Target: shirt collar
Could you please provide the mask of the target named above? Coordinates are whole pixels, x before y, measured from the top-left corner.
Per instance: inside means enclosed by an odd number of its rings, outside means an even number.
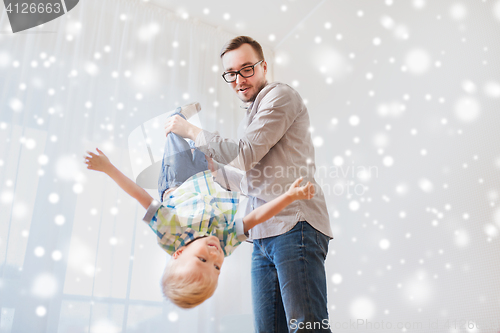
[[[253,103],[254,102],[245,102],[247,103],[242,103],[244,104],[240,105],[240,108],[247,110],[250,108]]]

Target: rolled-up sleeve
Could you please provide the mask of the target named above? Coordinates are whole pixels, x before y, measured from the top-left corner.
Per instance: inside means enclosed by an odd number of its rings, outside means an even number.
[[[232,191],[242,192],[241,181],[244,175],[244,172],[228,165],[224,165],[216,162],[217,164],[218,170],[217,174],[214,178],[214,180],[227,190]]]
[[[228,225],[217,228],[215,234],[219,239],[223,247],[223,251],[225,256],[229,256],[240,244],[248,238],[248,234],[244,234],[244,227],[242,218],[238,218]]]
[[[246,234],[244,231],[244,227],[243,220],[242,218],[238,218],[234,220],[236,232],[237,239],[241,242],[245,241],[249,236],[248,231]]]
[[[146,212],[144,218],[143,216],[143,221],[149,224],[155,215],[159,208],[160,208],[161,204],[159,201],[155,200],[153,200]]]

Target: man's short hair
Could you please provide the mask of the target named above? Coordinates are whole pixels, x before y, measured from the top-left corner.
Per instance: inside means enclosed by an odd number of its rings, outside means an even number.
[[[260,44],[252,38],[248,36],[239,36],[232,39],[225,44],[222,49],[220,53],[220,55],[221,59],[224,55],[224,54],[230,51],[234,50],[238,48],[244,44],[249,44],[254,50],[259,58],[259,60],[265,60],[264,58],[264,54],[262,48]]]

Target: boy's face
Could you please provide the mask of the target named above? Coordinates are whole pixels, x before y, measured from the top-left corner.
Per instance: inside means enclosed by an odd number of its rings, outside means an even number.
[[[254,67],[254,75],[245,79],[241,75],[237,75],[237,80],[229,84],[237,95],[239,99],[245,102],[249,102],[254,101],[259,92],[265,86],[266,80],[267,64],[264,60],[262,63]],[[239,71],[241,68],[255,64],[261,60],[250,44],[244,43],[239,48],[226,52],[222,58],[223,67],[225,72]]]
[[[204,237],[196,240],[186,246],[179,249],[173,254],[172,259],[181,261],[184,267],[180,268],[190,272],[199,271],[212,277],[218,279],[219,273],[224,260],[224,254],[221,248],[220,243],[218,238],[214,236],[210,236],[208,237]]]

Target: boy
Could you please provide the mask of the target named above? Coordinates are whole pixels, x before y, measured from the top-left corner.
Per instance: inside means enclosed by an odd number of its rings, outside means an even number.
[[[234,219],[239,199],[239,193],[226,191],[216,192],[212,172],[206,168],[213,165],[210,159],[206,160],[204,154],[196,150],[192,152],[190,146],[185,140],[173,133],[168,133],[161,174],[159,180],[159,193],[163,203],[156,201],[143,189],[128,178],[115,167],[101,150],[97,149],[98,154],[89,152],[84,157],[88,169],[104,172],[109,176],[124,190],[138,201],[147,211],[144,219],[158,236],[158,244],[173,257],[168,263],[162,278],[162,285],[165,296],[178,306],[184,308],[191,308],[200,304],[214,293],[223,261],[247,236],[247,231],[277,214],[293,201],[312,198],[315,192],[313,184],[309,183],[300,188],[301,178],[297,179],[291,186],[287,192],[253,211],[242,219]]]

